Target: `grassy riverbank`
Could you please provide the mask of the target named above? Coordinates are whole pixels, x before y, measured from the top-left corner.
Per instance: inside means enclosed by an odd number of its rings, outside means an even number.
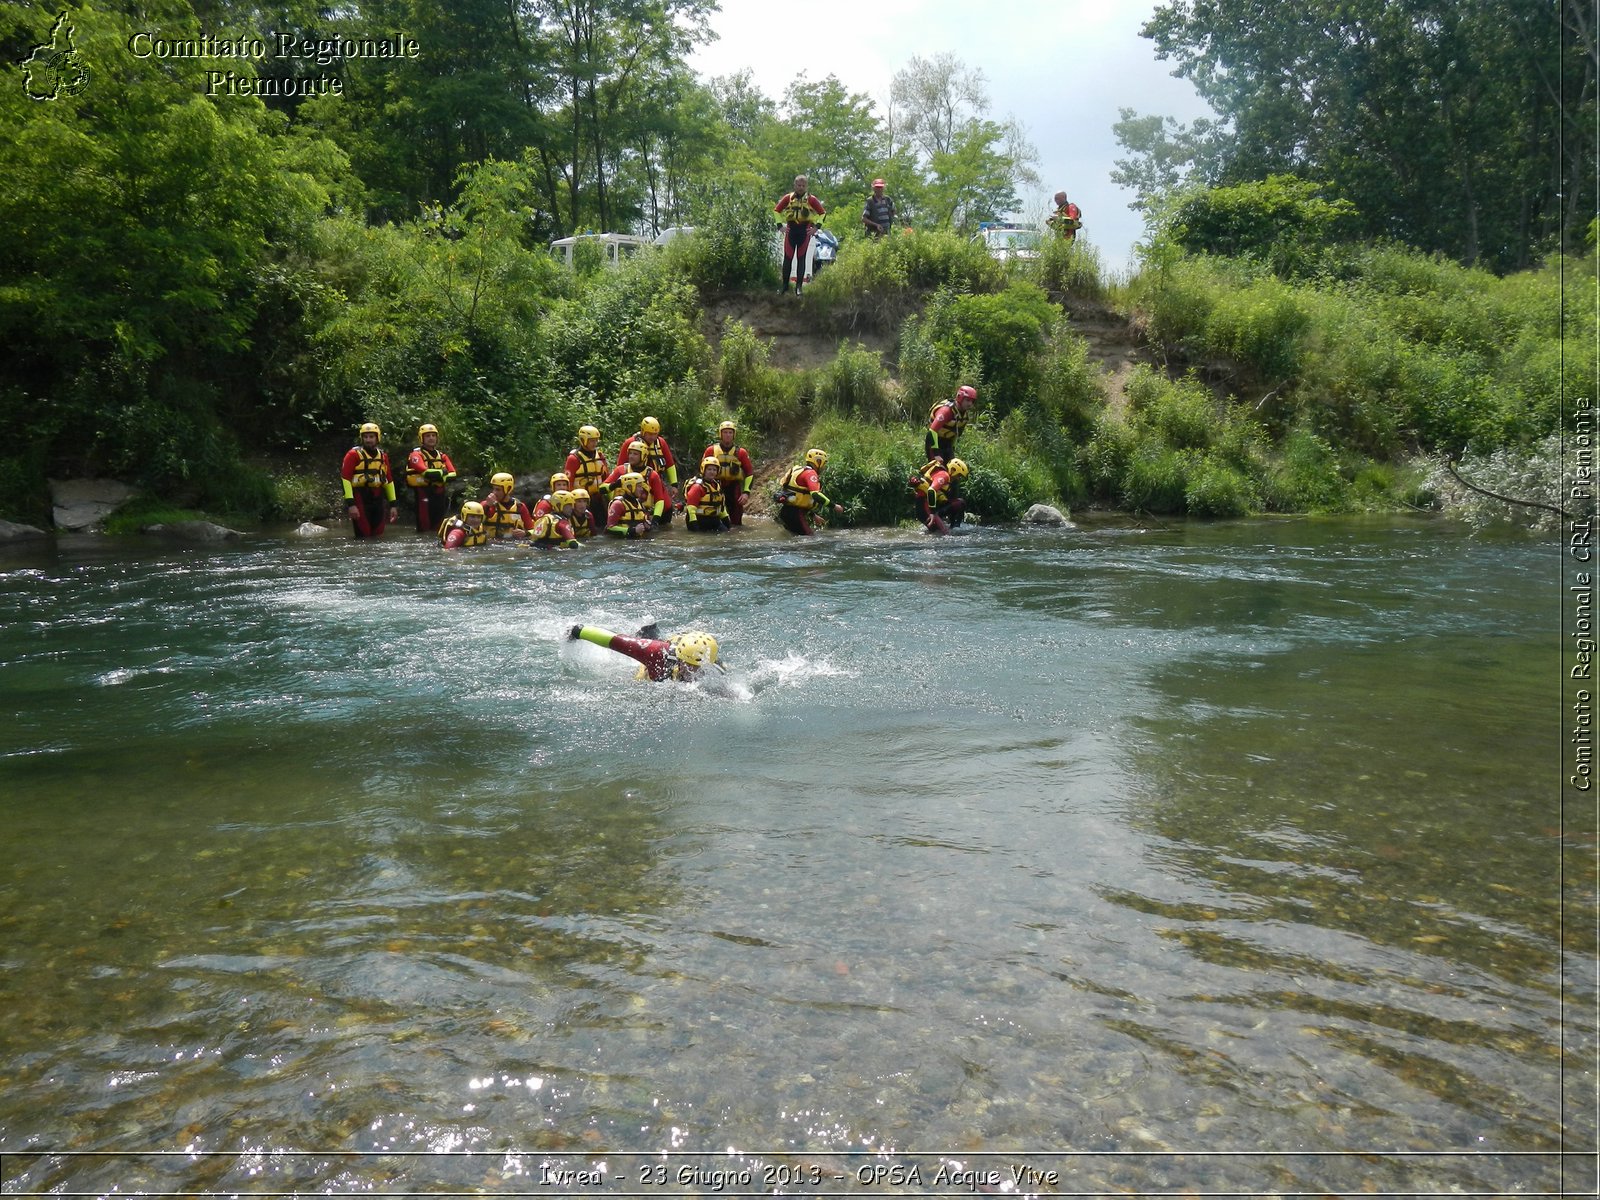
[[[233,392],[222,377],[180,385],[120,380],[121,404],[99,412],[94,438],[14,449],[2,506],[17,519],[39,518],[45,472],[96,471],[129,479],[163,502],[246,518],[295,521],[332,515],[337,462],[358,421],[378,420],[393,458],[404,456],[419,422],[432,421],[473,487],[499,468],[540,482],[562,459],[579,424],[597,423],[610,450],[649,412],[685,456],[714,440],[716,424],[731,414],[768,471],[813,443],[833,453],[827,487],[848,509],[841,524],[889,524],[907,517],[906,475],[918,468],[928,407],[967,381],[981,390],[977,424],[962,439],[974,507],[990,520],[1012,519],[1034,501],[1219,518],[1258,512],[1333,512],[1434,506],[1444,493],[1431,479],[1445,458],[1535,462],[1564,419],[1594,400],[1594,255],[1502,278],[1396,248],[1329,244],[1304,253],[1208,254],[1175,238],[1158,239],[1133,280],[1108,279],[1091,244],[1047,244],[1038,260],[999,264],[968,239],[919,231],[872,243],[847,238],[838,261],[799,297],[778,298],[765,221],[748,200],[725,199],[715,233],[681,240],[611,270],[587,261],[568,272],[504,232],[490,197],[462,207],[463,237],[445,240],[427,223],[376,228],[332,217],[315,226],[313,250],[283,282],[286,303],[272,314],[273,369]]]

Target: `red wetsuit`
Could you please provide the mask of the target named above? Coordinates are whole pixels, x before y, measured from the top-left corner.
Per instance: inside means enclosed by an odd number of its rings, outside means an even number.
[[[362,444],[348,450],[341,464],[341,476],[347,508],[355,508],[350,515],[356,538],[381,537],[393,511],[396,497],[389,456],[381,449],[369,452]]]
[[[406,482],[413,495],[416,511],[417,532],[422,533],[435,533],[450,515],[446,486],[456,478],[456,470],[448,455],[439,452],[431,453],[419,445],[411,451],[406,462]],[[436,473],[430,479],[429,472]]]
[[[961,409],[955,400],[947,400],[936,404],[930,416],[928,429],[925,435],[925,455],[929,460],[936,456],[947,461],[954,456],[956,441],[970,420],[970,409]]]
[[[780,502],[779,519],[786,529],[795,534],[810,535],[823,523],[822,512],[830,502],[820,489],[820,478],[818,472],[808,464],[791,468],[778,494],[787,497]]]
[[[677,660],[670,641],[618,634],[596,627],[575,626],[568,636],[574,640],[584,640],[625,655],[640,663],[651,682],[678,679],[686,681],[694,677],[696,670]]]
[[[797,294],[805,281],[805,260],[816,217],[824,215],[826,210],[820,200],[808,192],[801,196],[791,192],[784,195],[774,207],[774,211],[785,217],[781,282],[786,292],[793,262]]]
[[[964,500],[953,493],[955,482],[943,465],[930,462],[921,473],[912,477],[911,485],[916,497],[919,518],[928,532],[939,534],[947,533],[951,527],[960,525],[964,518]]]
[[[489,530],[492,538],[512,537],[517,529],[532,531],[533,517],[527,505],[515,496],[509,497],[503,504],[492,491],[482,502],[485,512],[485,528]]]
[[[565,472],[571,481],[573,489],[581,487],[590,492],[590,501],[603,510],[608,498],[605,492],[604,482],[610,470],[603,453],[597,445],[593,453],[589,454],[579,447],[569,452],[564,465]]]

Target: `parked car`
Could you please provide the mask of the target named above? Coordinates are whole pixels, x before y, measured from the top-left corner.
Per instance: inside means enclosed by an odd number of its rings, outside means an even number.
[[[991,256],[1001,262],[1036,259],[1039,255],[1042,235],[1037,228],[1009,222],[984,222],[972,240],[983,244]]]
[[[840,242],[834,234],[819,227],[814,230],[808,246],[806,267],[803,282],[809,283],[822,269],[836,261]],[[780,226],[773,241],[774,257],[781,267],[783,258],[784,227]]]
[[[631,235],[615,233],[582,234],[551,241],[550,252],[560,258],[565,266],[572,267],[574,250],[579,243],[598,243],[602,248],[606,265],[615,266],[623,259],[653,246],[652,242],[648,239]]]
[[[697,228],[692,226],[675,226],[662,229],[654,239],[654,246],[664,246],[677,238],[693,234]]]

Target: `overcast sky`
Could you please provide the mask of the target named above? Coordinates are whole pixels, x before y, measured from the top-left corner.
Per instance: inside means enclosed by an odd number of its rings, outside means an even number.
[[[709,22],[719,38],[690,57],[690,66],[705,79],[749,68],[759,89],[776,101],[801,71],[814,81],[835,74],[849,91],[869,94],[883,117],[892,76],[914,56],[929,58],[946,51],[985,75],[994,118],[1016,117],[1040,154],[1038,193],[1022,197],[1022,213],[1031,218],[1045,211],[1055,190],[1064,190],[1083,209],[1084,235],[1100,249],[1106,268],[1123,271],[1132,261],[1132,245],[1144,232],[1140,216],[1127,207],[1132,195],[1112,184],[1108,174],[1120,152],[1111,130],[1120,106],[1188,121],[1211,112],[1186,80],[1175,79],[1138,30],[1154,9],[1154,0],[1123,4],[1098,0],[1012,0],[987,4],[977,0],[808,0],[792,6],[770,0],[724,0]],[[859,199],[822,196],[830,207]]]

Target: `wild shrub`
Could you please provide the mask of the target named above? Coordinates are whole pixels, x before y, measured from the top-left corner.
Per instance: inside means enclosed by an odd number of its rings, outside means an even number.
[[[1553,433],[1530,447],[1500,447],[1486,454],[1464,456],[1452,475],[1442,455],[1423,460],[1428,472],[1424,487],[1445,514],[1480,528],[1495,524],[1510,524],[1543,532],[1560,528],[1560,516],[1550,509],[1569,507],[1579,478],[1578,446],[1568,446],[1565,462],[1561,435]],[[1585,464],[1586,478],[1592,473],[1592,463]]]
[[[1136,437],[1121,480],[1120,499],[1123,505],[1135,511],[1160,515],[1181,513],[1185,510],[1191,469],[1200,458],[1196,452],[1171,449],[1153,436]]]
[[[978,386],[979,380],[963,373],[963,364],[936,341],[933,329],[923,317],[911,316],[906,319],[899,338],[899,375],[907,406],[914,412],[926,412],[934,404],[953,395],[959,380]],[[949,300],[948,293],[938,293],[929,309]]]
[[[813,302],[838,329],[862,328],[891,329],[900,324],[913,309],[920,294],[942,288],[955,292],[976,293],[999,291],[1007,286],[1005,270],[981,246],[948,231],[910,231],[883,238],[844,242],[837,261],[806,289]]]
[[[1088,362],[1088,341],[1076,333],[1067,320],[1058,317],[1048,334],[1046,347],[1038,364],[1038,375],[1033,398],[1042,414],[1076,441],[1086,440],[1098,415],[1105,405],[1102,373]]]
[[[1176,449],[1202,449],[1208,447],[1224,422],[1218,411],[1218,404],[1204,384],[1192,376],[1175,382],[1141,363],[1129,376],[1126,390],[1136,429],[1147,432],[1169,447]]]
[[[985,385],[980,401],[984,410],[1000,417],[1035,391],[1040,369],[1039,357],[1046,347],[1046,336],[1058,320],[1059,312],[1038,287],[1021,281],[1012,283],[1004,292],[979,295],[952,295],[944,303],[930,304],[926,314],[926,331],[938,347],[953,361],[977,361]]]
[[[1279,458],[1263,481],[1263,500],[1269,510],[1284,512],[1334,512],[1346,508],[1348,503],[1348,483],[1340,473],[1338,457],[1333,447],[1309,428],[1301,424],[1292,430],[1281,445]]]
[[[1120,497],[1123,480],[1139,439],[1133,428],[1108,408],[1102,412],[1095,421],[1089,440],[1079,452],[1078,463],[1087,488],[1093,497],[1112,503]]]
[[[1070,242],[1060,237],[1050,236],[1043,239],[1038,258],[1024,263],[1019,270],[1022,276],[1034,283],[1059,302],[1069,298],[1102,302],[1107,298],[1109,291],[1098,247],[1079,239]]]
[[[852,347],[842,343],[834,360],[818,372],[815,395],[819,403],[840,414],[852,415],[862,420],[884,421],[905,418],[904,409],[890,402],[887,380],[879,353],[858,344]]]
[[[1187,473],[1184,497],[1185,510],[1192,516],[1215,518],[1231,518],[1245,516],[1258,506],[1259,500],[1252,482],[1246,474],[1209,453],[1193,461]]]
[[[1274,272],[1285,277],[1308,273],[1320,263],[1324,248],[1355,236],[1359,214],[1350,201],[1327,195],[1328,185],[1285,175],[1273,175],[1263,180],[1196,191],[1177,202],[1169,216],[1169,236],[1188,253],[1255,258],[1270,265]]]
[[[1276,279],[1262,279],[1242,288],[1222,291],[1211,306],[1203,331],[1204,347],[1208,356],[1224,356],[1232,360],[1246,376],[1266,386],[1279,386],[1293,380],[1299,373],[1303,352],[1303,341],[1311,319],[1292,287]]]
[[[774,224],[770,201],[755,189],[718,186],[711,189],[702,207],[695,212],[696,231],[692,237],[675,240],[668,248],[674,253],[663,257],[667,265],[705,291],[771,287],[776,281],[778,270],[772,251]]]

